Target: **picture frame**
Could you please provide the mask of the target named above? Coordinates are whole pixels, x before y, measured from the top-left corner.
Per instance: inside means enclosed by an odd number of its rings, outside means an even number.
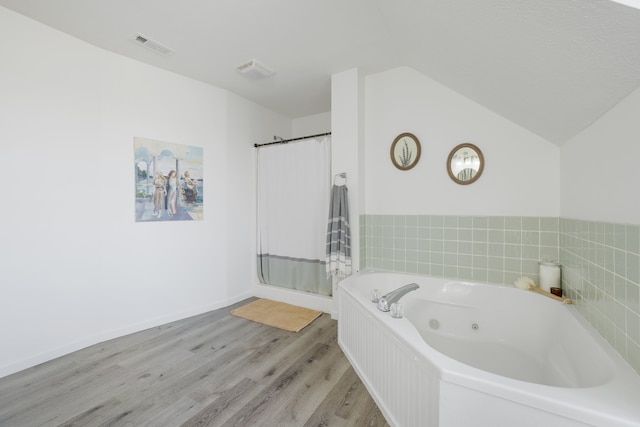
[[[204,213],[203,160],[203,147],[179,144],[136,137],[134,143],[135,215],[135,222],[180,221],[202,220]]]
[[[453,148],[448,157],[446,165],[449,177],[456,183],[460,185],[468,185],[477,181],[484,171],[485,161],[483,153],[476,145],[469,143],[463,143]]]
[[[393,142],[390,149],[390,155],[393,165],[398,169],[404,171],[409,170],[416,166],[421,156],[421,145],[417,137],[413,133],[405,132],[398,135]]]

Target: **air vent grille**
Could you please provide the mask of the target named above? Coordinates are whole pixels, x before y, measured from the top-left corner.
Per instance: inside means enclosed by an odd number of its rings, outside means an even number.
[[[176,52],[165,45],[142,34],[138,33],[131,38],[136,43],[163,56],[167,56],[171,55]]]
[[[249,61],[236,67],[235,70],[249,77],[257,78],[271,76],[274,72],[274,70],[255,59]]]

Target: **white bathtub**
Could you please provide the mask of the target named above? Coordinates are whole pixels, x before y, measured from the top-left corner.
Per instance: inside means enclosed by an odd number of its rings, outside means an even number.
[[[541,295],[507,286],[477,284],[430,277],[365,271],[340,282],[338,334],[339,344],[391,425],[399,427],[445,427],[640,426],[640,377],[583,318],[573,306],[562,304]],[[415,281],[421,289],[409,293],[400,300],[406,315],[397,320],[378,310],[370,300],[371,289],[379,289],[381,295]]]

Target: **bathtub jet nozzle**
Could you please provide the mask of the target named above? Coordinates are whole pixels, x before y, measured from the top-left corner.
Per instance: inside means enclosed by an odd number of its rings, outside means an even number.
[[[397,303],[401,298],[409,292],[419,289],[419,285],[416,283],[412,283],[401,287],[383,296],[378,300],[377,307],[380,311],[386,312],[390,311],[390,308],[393,303]]]

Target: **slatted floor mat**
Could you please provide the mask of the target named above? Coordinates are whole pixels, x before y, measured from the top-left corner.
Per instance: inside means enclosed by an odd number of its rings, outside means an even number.
[[[265,299],[259,299],[239,308],[231,311],[232,315],[268,325],[274,327],[293,332],[298,332],[308,325],[321,315],[323,312]]]

